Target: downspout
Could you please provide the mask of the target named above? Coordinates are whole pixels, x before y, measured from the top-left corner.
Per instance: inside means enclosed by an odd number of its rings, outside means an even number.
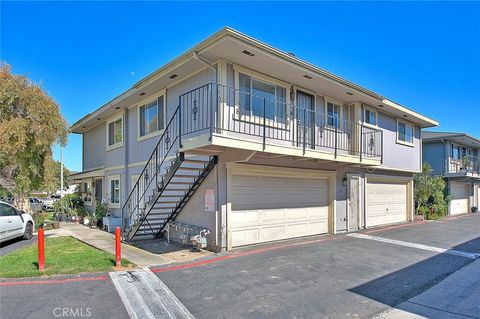
[[[131,178],[129,178],[129,170],[128,166],[129,160],[129,133],[128,126],[129,128],[128,117],[129,111],[127,107],[126,106],[124,113],[124,118],[123,122],[124,126],[123,138],[124,142],[124,176],[125,174],[124,183],[124,200],[126,200],[129,194],[128,190],[130,189],[128,187],[129,179],[131,180]],[[122,204],[120,213],[122,218],[122,226],[123,224],[124,220]]]
[[[217,69],[210,63],[204,59],[200,57],[196,51],[194,51],[193,54],[193,58],[201,62],[209,68],[214,71],[216,79],[216,81],[214,82],[218,83],[218,78]]]

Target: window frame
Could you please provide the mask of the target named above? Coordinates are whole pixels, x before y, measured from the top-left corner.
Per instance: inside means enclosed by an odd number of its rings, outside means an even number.
[[[119,115],[117,114],[110,118],[106,121],[106,151],[108,151],[122,147],[123,147],[124,143],[124,118],[123,113]],[[121,125],[122,131],[121,135],[122,137],[120,142],[115,143],[111,145],[109,145],[109,127],[111,123],[114,123],[120,119],[121,121]],[[114,125],[114,140],[115,138],[115,123]]]
[[[414,147],[415,145],[415,126],[413,123],[399,119],[397,117],[396,124],[396,143],[399,144],[406,146]],[[404,127],[410,126],[412,130],[412,142],[406,141],[404,141],[400,139],[399,124],[402,124],[406,126]]]
[[[112,176],[108,176],[108,200],[107,202],[109,207],[112,208],[120,208],[121,200],[122,196],[121,195],[121,176],[119,175],[110,175]],[[118,180],[118,203],[113,203],[112,200],[112,181],[116,181],[114,180]]]
[[[90,179],[86,179],[82,180],[82,190],[81,188],[82,199],[85,205],[90,206],[92,206],[93,202],[93,195],[92,188],[93,190],[92,180]],[[90,201],[84,200],[83,192],[84,193],[88,193],[84,188],[85,183],[87,185],[89,185],[90,193]]]
[[[167,101],[166,90],[164,89],[159,92],[161,93],[156,94],[157,96],[155,100],[157,104],[157,118],[159,113],[160,114],[158,110],[159,104],[158,102],[160,98],[163,98],[163,107],[162,111],[163,115],[163,125],[162,129],[143,135],[141,135],[141,109],[154,102],[154,101],[151,97],[142,101],[137,107],[137,141],[142,141],[160,135],[164,132],[167,122],[166,118],[167,114]]]
[[[338,112],[339,117],[338,118],[339,124],[338,122],[337,129],[339,129],[342,127],[343,111],[343,107],[344,103],[338,100],[332,98],[326,97],[324,97],[324,111],[325,123],[325,127],[331,128],[335,128],[335,125],[330,125],[328,119],[329,121],[328,110],[328,104],[333,104],[334,106],[338,106],[339,111]]]
[[[238,65],[233,65],[235,81],[235,112],[232,114],[238,114],[239,110],[241,109],[239,92],[241,91],[240,86],[240,74],[247,76],[259,82],[262,82],[266,84],[275,86],[275,101],[277,98],[277,88],[279,87],[285,90],[285,118],[283,122],[279,120],[277,114],[274,114],[273,119],[269,118],[266,118],[266,126],[278,129],[286,129],[286,128],[291,120],[288,109],[291,105],[290,97],[289,84],[280,80],[243,67]],[[252,113],[253,107],[252,103],[250,103],[250,114],[243,114],[241,119],[238,119],[235,115],[232,119],[236,121],[249,122],[260,125],[263,125],[263,115],[259,116]],[[250,95],[252,88],[252,82],[250,79]],[[227,112],[228,114],[232,112]]]
[[[378,128],[378,111],[369,106],[362,104],[363,108],[363,117],[362,122],[364,126],[369,126],[374,128]],[[375,114],[375,124],[370,123],[366,121],[367,117],[367,111]],[[398,130],[398,127],[397,128]]]

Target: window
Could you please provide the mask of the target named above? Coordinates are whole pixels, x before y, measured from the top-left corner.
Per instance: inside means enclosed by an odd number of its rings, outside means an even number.
[[[460,146],[452,144],[451,147],[452,147],[451,150],[451,155],[452,159],[457,160],[461,159],[460,158]]]
[[[119,118],[115,120],[108,123],[108,146],[113,146],[119,144],[123,142],[123,118]]]
[[[139,108],[139,133],[140,137],[146,136],[162,130],[164,129],[164,96],[162,95],[155,101]]]
[[[340,105],[332,103],[333,102],[327,102],[327,125],[335,127],[338,127],[340,123]]]
[[[378,125],[377,121],[378,115],[377,117],[377,112],[368,108],[365,108],[364,111],[364,123],[376,126]]]
[[[12,207],[8,205],[1,203],[0,204],[0,216],[14,216],[18,215],[16,210]]]
[[[413,126],[410,124],[403,122],[397,121],[397,142],[413,145],[414,141],[413,140]]]
[[[244,74],[239,73],[239,105],[244,114],[263,117],[265,112],[265,117],[272,120],[278,120],[283,121],[286,117],[286,89],[283,87],[256,79]]]
[[[109,178],[109,202],[112,207],[119,207],[120,203],[120,177],[118,176],[113,176]]]
[[[91,204],[92,200],[92,192],[91,181],[83,181],[82,184],[82,200],[86,203]]]

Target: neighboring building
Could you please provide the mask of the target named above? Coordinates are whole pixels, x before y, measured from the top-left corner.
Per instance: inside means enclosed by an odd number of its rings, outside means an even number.
[[[480,203],[480,139],[468,135],[464,133],[444,132],[430,132],[422,131],[423,147],[423,161],[431,166],[434,174],[442,176],[446,179],[448,192],[451,196],[451,201],[449,205],[449,215],[463,214],[470,212],[472,207],[478,207]]]
[[[409,221],[413,219],[413,175],[422,169],[420,129],[439,125],[436,121],[398,104],[378,94],[229,28],[224,28],[215,34],[134,85],[134,86],[73,125],[71,131],[83,135],[83,171],[70,177],[82,183],[85,204],[94,206],[97,200],[108,199],[112,215],[122,217],[127,240],[151,238],[162,230],[167,220],[209,229],[208,246],[215,250],[309,235],[343,232],[368,227]]]

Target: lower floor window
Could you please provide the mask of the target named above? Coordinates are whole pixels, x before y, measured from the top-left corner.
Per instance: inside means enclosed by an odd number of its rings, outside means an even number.
[[[82,193],[82,199],[84,202],[91,203],[92,199],[92,191],[91,182],[89,179],[88,181],[84,181],[83,180],[81,189]]]
[[[109,180],[109,200],[110,204],[117,205],[121,204],[120,203],[120,178],[118,177],[111,177]]]

